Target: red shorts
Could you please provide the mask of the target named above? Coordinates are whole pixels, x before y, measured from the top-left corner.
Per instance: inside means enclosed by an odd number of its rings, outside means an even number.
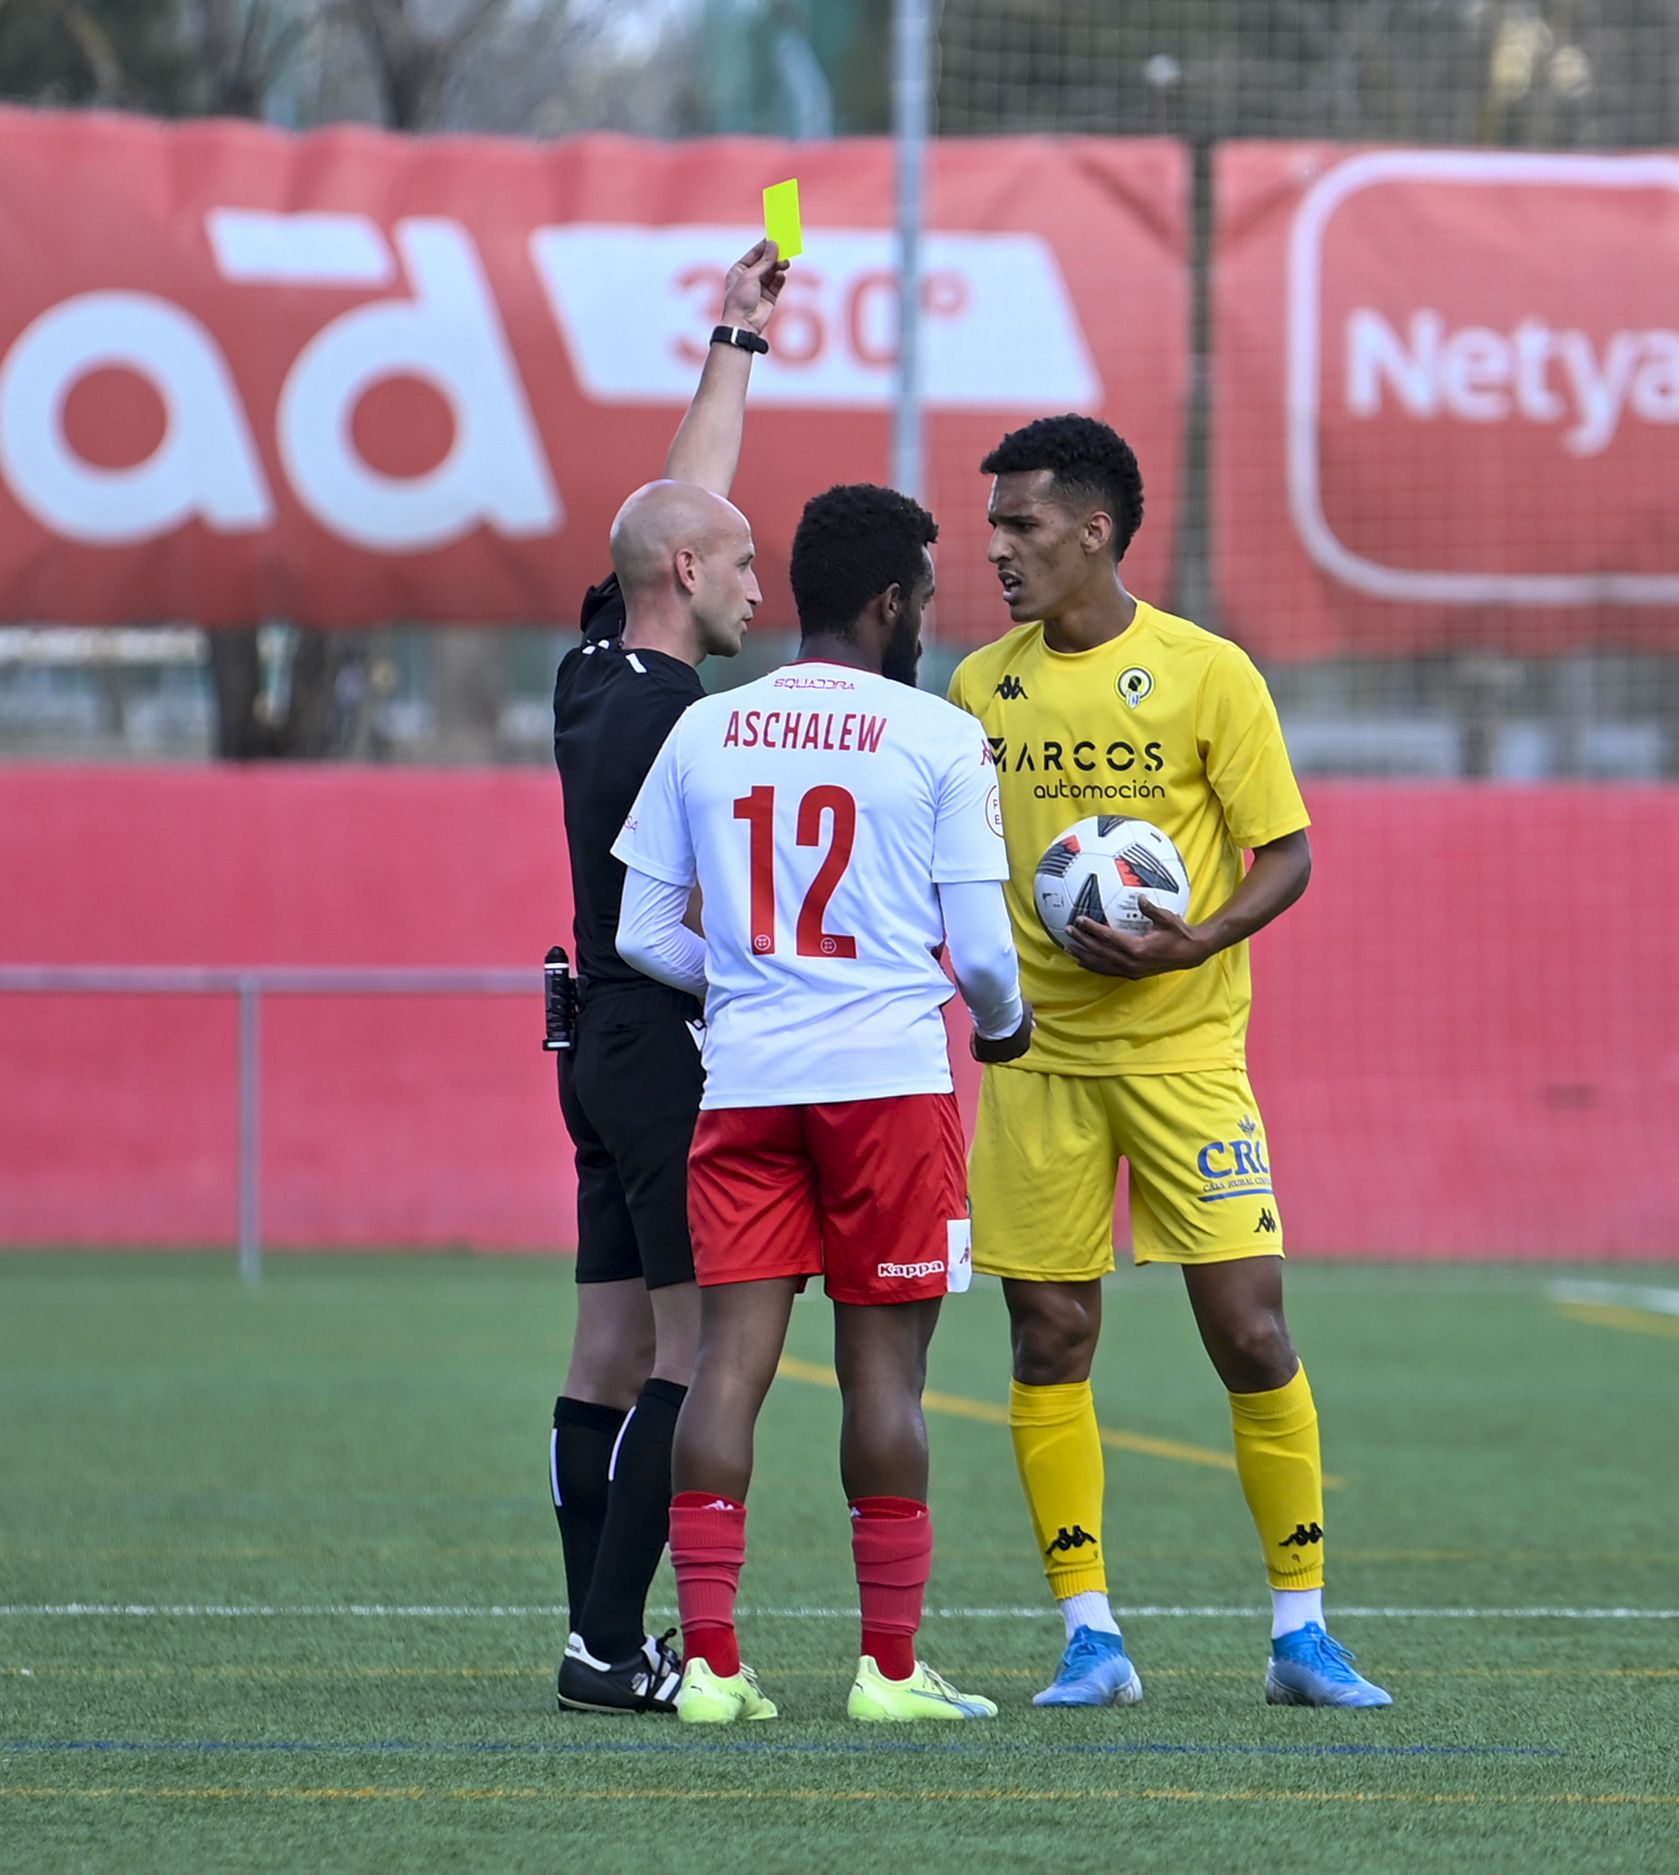
[[[954,1224],[965,1230],[967,1212],[964,1141],[956,1098],[944,1093],[815,1105],[705,1110],[699,1115],[689,1158],[688,1208],[697,1279],[701,1286],[822,1274],[830,1299],[854,1305],[921,1301],[946,1294]]]

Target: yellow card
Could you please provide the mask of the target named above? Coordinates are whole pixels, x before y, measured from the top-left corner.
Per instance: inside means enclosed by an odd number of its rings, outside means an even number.
[[[802,254],[802,232],[799,197],[799,182],[794,178],[765,188],[763,194],[766,237],[776,242],[781,260],[788,261]]]

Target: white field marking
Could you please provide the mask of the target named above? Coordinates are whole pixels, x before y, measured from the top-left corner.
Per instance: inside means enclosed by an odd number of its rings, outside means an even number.
[[[345,1604],[223,1604],[67,1603],[0,1605],[0,1618],[137,1618],[141,1619],[366,1618],[463,1620],[560,1619],[568,1613],[564,1605]],[[1535,1606],[1519,1607],[1431,1607],[1335,1605],[1335,1617],[1488,1620],[1679,1620],[1679,1608]],[[1248,1606],[1212,1605],[1116,1605],[1115,1616],[1129,1618],[1268,1619],[1270,1611]],[[925,1611],[939,1618],[993,1620],[1059,1619],[1058,1610],[1034,1605],[1007,1607],[937,1607]],[[785,1606],[746,1608],[740,1612],[745,1619],[856,1619],[856,1607]],[[665,1607],[647,1611],[662,1618],[676,1615],[675,1608]]]
[[[1557,1302],[1618,1307],[1662,1315],[1679,1316],[1679,1289],[1634,1286],[1590,1281],[1552,1282],[1547,1289],[1550,1299]]]

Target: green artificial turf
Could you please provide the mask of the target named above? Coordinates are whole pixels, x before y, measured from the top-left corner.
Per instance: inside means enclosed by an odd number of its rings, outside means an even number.
[[[1389,1712],[1270,1710],[1260,1700],[1267,1631],[1255,1541],[1229,1470],[1190,1458],[1108,1451],[1108,1551],[1116,1602],[1139,1611],[1124,1622],[1148,1697],[1136,1711],[1037,1713],[1027,1704],[1059,1653],[1003,1427],[983,1417],[1007,1399],[1004,1317],[995,1285],[950,1302],[934,1349],[932,1387],[982,1410],[931,1416],[938,1551],[923,1652],[957,1683],[1001,1702],[994,1725],[865,1731],[842,1718],[855,1641],[846,1516],[836,1477],[837,1395],[809,1378],[778,1384],[761,1426],[741,1634],[783,1721],[728,1733],[556,1715],[551,1674],[564,1637],[558,1544],[545,1488],[549,1410],[563,1370],[572,1292],[565,1264],[451,1259],[274,1259],[260,1289],[242,1289],[228,1259],[0,1257],[0,1869],[21,1871],[578,1870],[578,1875],[908,1871],[1656,1870],[1679,1867],[1679,1620],[1401,1611],[1679,1608],[1679,1494],[1672,1483],[1679,1317],[1557,1306],[1545,1270],[1292,1267],[1290,1312],[1321,1409],[1329,1470],[1330,1625],[1396,1698]],[[1117,1277],[1095,1384],[1104,1427],[1223,1455],[1228,1417],[1170,1271]],[[826,1305],[814,1294],[797,1309],[790,1353],[820,1364],[830,1343]],[[63,1612],[108,1603],[148,1612]]]

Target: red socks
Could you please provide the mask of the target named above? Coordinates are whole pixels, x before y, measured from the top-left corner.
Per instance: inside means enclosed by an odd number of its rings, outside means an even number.
[[[852,1503],[852,1537],[862,1619],[861,1653],[872,1656],[884,1677],[904,1681],[915,1673],[914,1636],[919,1629],[932,1555],[932,1523],[926,1504],[894,1497],[869,1497]],[[733,1615],[747,1539],[745,1506],[712,1493],[682,1492],[673,1499],[670,1516],[670,1548],[677,1584],[685,1657],[702,1660],[721,1678],[738,1673],[741,1662]]]
[[[933,1543],[931,1518],[925,1503],[890,1496],[857,1499],[851,1504],[853,1552],[859,1589],[862,1625],[861,1652],[872,1657],[886,1679],[907,1680],[915,1671],[914,1637],[921,1623],[925,1588],[930,1575]]]
[[[670,1548],[676,1579],[685,1658],[703,1660],[719,1677],[731,1677],[740,1671],[741,1662],[734,1620],[734,1606],[745,1555],[746,1507],[710,1492],[680,1492],[672,1500],[670,1516]]]

